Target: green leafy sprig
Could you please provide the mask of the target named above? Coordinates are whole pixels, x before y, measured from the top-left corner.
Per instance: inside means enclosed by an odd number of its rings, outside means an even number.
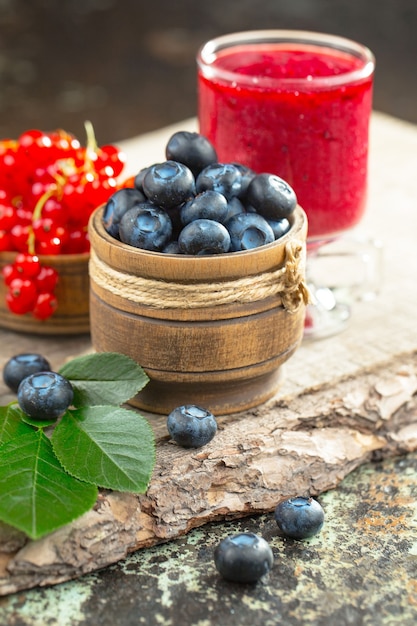
[[[121,406],[143,388],[149,380],[143,369],[127,356],[116,353],[98,353],[75,358],[60,368],[59,373],[70,381],[74,390],[73,404],[52,427],[50,421],[41,422],[29,419],[16,402],[0,407],[0,520],[24,532],[30,539],[37,539],[71,522],[93,507],[97,499],[99,488],[135,493],[145,493],[150,480],[155,462],[155,444],[153,432],[147,420],[136,411],[126,409]]]

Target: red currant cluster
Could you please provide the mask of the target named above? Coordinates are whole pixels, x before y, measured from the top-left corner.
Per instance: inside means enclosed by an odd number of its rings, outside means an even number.
[[[87,228],[91,213],[108,199],[119,186],[117,180],[123,169],[125,161],[124,154],[114,145],[97,146],[91,124],[86,122],[87,144],[84,148],[75,136],[65,131],[44,132],[39,130],[27,130],[16,140],[6,139],[0,142],[0,253],[6,251],[17,252],[17,257],[13,264],[7,265],[2,270],[4,280],[8,288],[6,300],[9,310],[18,314],[30,312],[40,319],[45,319],[53,313],[57,305],[54,291],[58,278],[56,271],[52,268],[41,264],[38,255],[62,255],[88,252],[90,247]]]

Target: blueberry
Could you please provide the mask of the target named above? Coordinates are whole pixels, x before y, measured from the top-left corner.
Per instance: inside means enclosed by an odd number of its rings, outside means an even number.
[[[240,163],[231,163],[241,172],[241,188],[239,192],[239,199],[245,200],[247,192],[249,185],[252,180],[256,175],[256,174],[252,169],[247,166]]]
[[[207,138],[195,132],[179,131],[172,135],[167,144],[165,153],[168,160],[172,160],[183,163],[191,170],[195,177],[207,166],[213,163],[217,162],[217,156],[215,148]]]
[[[203,408],[191,404],[177,407],[167,416],[167,428],[169,433],[173,440],[181,446],[187,448],[198,448],[207,444],[212,440],[217,431],[217,425],[216,420],[211,412]]]
[[[214,559],[216,567],[222,577],[229,581],[243,583],[255,583],[270,571],[273,565],[273,553],[271,548],[267,541],[261,537],[253,533],[241,533],[222,540],[215,549],[214,554]]]
[[[228,210],[228,203],[225,196],[216,191],[208,190],[199,194],[194,198],[183,205],[181,209],[181,220],[184,226],[197,219],[209,219],[221,222],[223,222],[226,217]]]
[[[242,189],[242,175],[238,167],[230,163],[215,163],[204,168],[198,176],[196,180],[196,188],[197,194],[210,189],[223,194],[229,201],[233,196],[238,196]]]
[[[136,206],[125,213],[120,222],[119,233],[120,240],[124,243],[131,245],[135,247],[152,251],[160,251],[167,244],[171,237],[172,231],[172,224],[168,214],[163,209],[148,202],[145,202]]]
[[[179,246],[178,241],[171,241],[160,251],[166,254],[181,254],[181,252]]]
[[[47,371],[51,369],[50,365],[46,358],[39,354],[23,353],[11,357],[4,367],[3,372],[3,378],[4,382],[12,391],[16,393],[20,384],[23,379],[32,374],[42,371]]]
[[[283,218],[279,220],[266,220],[271,227],[273,231],[275,239],[276,240],[286,234],[290,229],[290,223],[287,218]]]
[[[146,201],[145,195],[137,189],[131,188],[123,188],[113,193],[107,202],[104,209],[102,219],[105,230],[112,236],[117,239],[119,239],[119,227],[120,221],[125,212],[139,203]]]
[[[286,536],[295,539],[303,539],[311,537],[317,534],[322,528],[324,521],[324,513],[320,504],[312,498],[309,498],[297,496],[283,501],[278,504],[275,510],[274,516],[277,524],[282,533]]]
[[[179,247],[183,254],[198,255],[203,255],[218,254],[228,252],[230,248],[230,235],[226,227],[217,221],[205,219],[198,219],[185,226],[181,232],[178,239]]]
[[[19,405],[23,412],[33,419],[45,420],[57,418],[65,412],[71,404],[73,399],[73,389],[69,381],[56,372],[49,371],[35,373],[23,379],[18,388],[17,397]]]
[[[227,203],[227,213],[222,223],[226,223],[229,219],[235,215],[246,212],[246,208],[242,202],[238,197],[232,197]]]
[[[143,186],[143,181],[145,176],[148,171],[152,166],[149,166],[142,168],[136,175],[134,179],[134,187],[143,193],[144,193]]]
[[[165,209],[180,205],[195,195],[195,179],[190,169],[181,163],[169,160],[162,163],[156,164],[150,167],[146,173],[143,180],[143,190],[148,199],[155,204]]]
[[[271,243],[275,240],[274,234],[271,227],[263,217],[255,213],[241,213],[234,216],[226,222],[226,226],[230,234],[231,240],[231,244],[230,251],[236,251],[248,250]]]
[[[288,218],[293,212],[297,204],[297,198],[295,193],[291,186],[281,178],[273,174],[263,173],[255,176],[249,184],[246,195],[248,203],[252,205],[258,213],[267,219],[278,220],[284,218]]]

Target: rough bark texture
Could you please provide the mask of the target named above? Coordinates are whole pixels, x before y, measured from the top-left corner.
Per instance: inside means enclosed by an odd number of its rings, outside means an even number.
[[[133,551],[181,536],[193,528],[217,519],[224,519],[271,511],[282,497],[297,494],[316,495],[335,486],[357,466],[376,457],[402,454],[417,449],[417,359],[412,355],[394,360],[388,365],[339,382],[337,386],[327,386],[302,395],[278,399],[248,413],[225,417],[219,420],[219,432],[210,444],[199,450],[183,450],[162,436],[161,418],[153,418],[158,443],[156,467],[147,494],[143,496],[105,492],[101,493],[95,508],[73,523],[37,541],[27,542],[23,534],[1,527],[0,591],[2,595],[39,585],[55,584],[114,563]]]

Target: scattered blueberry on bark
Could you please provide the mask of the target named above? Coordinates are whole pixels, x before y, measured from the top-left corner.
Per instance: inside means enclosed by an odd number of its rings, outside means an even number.
[[[272,228],[264,218],[258,214],[254,213],[242,213],[232,217],[225,225],[228,230],[231,238],[231,245],[230,249],[232,252],[252,249],[264,245],[271,243],[275,240],[274,234]]]
[[[190,169],[181,163],[169,160],[152,166],[151,166],[146,173],[143,180],[143,189],[146,196],[150,201],[163,208],[169,208],[180,205],[195,195],[195,179]]]
[[[268,219],[278,220],[284,218],[288,218],[296,208],[297,202],[296,194],[290,185],[283,179],[273,174],[263,173],[255,176],[250,183],[246,192],[248,203],[253,206],[259,214]]]
[[[119,237],[122,242],[138,248],[154,251],[161,251],[171,238],[172,232],[172,224],[168,213],[163,209],[154,205],[149,202],[144,202],[134,207],[125,213],[120,221],[119,232]]]
[[[208,255],[225,253],[229,251],[231,240],[229,232],[224,225],[217,221],[205,219],[197,219],[184,227],[179,236],[178,241],[180,251],[184,254],[193,255]]]
[[[23,412],[33,419],[38,420],[45,420],[56,419],[66,411],[72,403],[73,397],[73,389],[70,382],[59,374],[52,371],[44,371],[35,373],[23,379],[18,388],[17,397],[18,403]]]
[[[106,231],[112,236],[119,239],[119,230],[120,220],[127,211],[136,205],[145,201],[147,201],[145,195],[137,189],[133,188],[124,188],[117,191],[110,197],[105,206],[103,214],[103,224]]]
[[[207,138],[195,132],[182,131],[178,131],[171,136],[167,143],[165,152],[167,160],[172,160],[180,162],[187,166],[192,172],[195,177],[206,167],[211,164],[217,162],[217,154],[215,148]]]
[[[201,407],[190,404],[177,407],[167,416],[167,429],[172,439],[181,446],[187,448],[198,448],[204,446],[212,440],[217,431],[217,423],[213,414],[209,411]]]
[[[274,561],[272,549],[266,540],[259,536],[253,533],[240,533],[224,539],[215,547],[214,556],[215,565],[222,577],[231,582],[246,583],[256,583],[271,570]]]
[[[324,521],[324,512],[320,504],[312,498],[303,497],[297,496],[284,500],[278,504],[275,510],[274,515],[275,520],[282,534],[290,538],[297,539],[304,539],[309,538],[317,534],[322,528]]]
[[[11,357],[4,367],[3,372],[3,379],[5,384],[16,394],[22,380],[34,373],[51,370],[50,364],[46,358],[40,354],[34,353],[23,353]]]

